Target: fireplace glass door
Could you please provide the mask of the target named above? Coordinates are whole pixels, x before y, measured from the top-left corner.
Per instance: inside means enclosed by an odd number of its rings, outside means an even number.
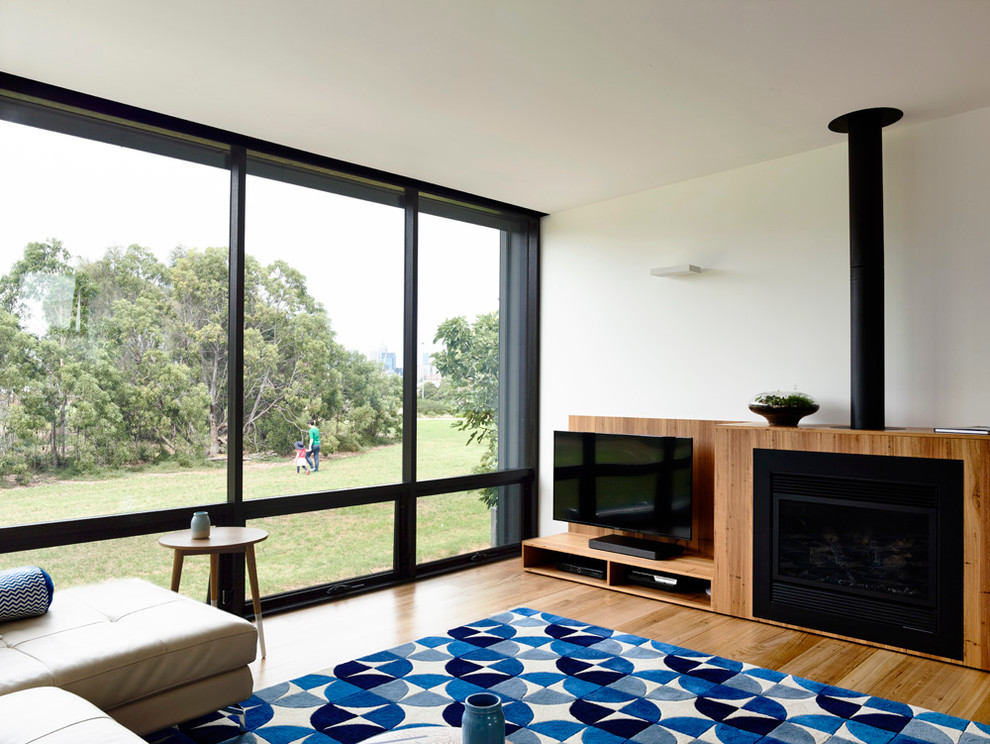
[[[774,551],[774,578],[808,586],[828,586],[847,593],[880,599],[891,598],[924,606],[934,606],[936,579],[933,573],[935,565],[931,554],[936,544],[937,509],[887,506],[883,508],[868,506],[852,501],[774,493],[775,520],[778,526]]]

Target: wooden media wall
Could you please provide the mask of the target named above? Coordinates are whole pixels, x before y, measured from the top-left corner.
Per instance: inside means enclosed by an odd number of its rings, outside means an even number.
[[[963,660],[943,660],[990,671],[990,504],[984,502],[990,494],[990,436],[943,434],[927,429],[854,430],[842,427],[771,427],[764,424],[692,420],[586,416],[569,416],[570,431],[692,437],[694,441],[693,494],[694,507],[692,541],[684,543],[690,561],[707,561],[706,574],[711,576],[711,597],[691,604],[721,614],[794,628],[753,616],[753,449],[768,449],[960,460],[963,464]],[[554,551],[571,551],[608,558],[608,554],[583,547],[569,547],[574,540],[553,542],[551,537],[533,540],[528,561],[524,542],[524,565],[529,570],[544,570],[537,565]],[[596,536],[617,531],[571,524],[567,534]],[[899,651],[903,649],[811,629],[814,633]],[[692,564],[684,563],[677,570],[688,575],[696,572]],[[927,654],[905,651],[919,657]],[[663,571],[662,560],[655,565]],[[663,594],[650,594],[661,600]]]

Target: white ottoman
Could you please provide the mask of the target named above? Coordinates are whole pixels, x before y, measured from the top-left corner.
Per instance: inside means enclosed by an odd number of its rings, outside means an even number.
[[[38,687],[0,696],[0,744],[81,744],[89,742],[104,744],[143,744],[143,740],[92,704],[73,694],[54,687]]]

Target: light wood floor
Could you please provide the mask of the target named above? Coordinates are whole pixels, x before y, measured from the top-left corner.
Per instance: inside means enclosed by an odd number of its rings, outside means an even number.
[[[318,607],[272,616],[264,620],[268,657],[252,664],[257,689],[332,667],[336,664],[482,618],[499,611],[524,606],[776,670],[990,724],[990,673],[673,605],[523,572],[518,558],[412,584],[339,601]]]

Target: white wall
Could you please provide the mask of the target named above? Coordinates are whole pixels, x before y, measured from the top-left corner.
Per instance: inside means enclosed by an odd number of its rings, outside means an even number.
[[[552,431],[567,428],[568,414],[743,420],[759,420],[746,406],[757,392],[775,389],[806,391],[817,399],[822,410],[805,422],[848,425],[850,395],[847,138],[838,134],[835,146],[551,215],[542,225],[541,534],[562,531],[550,517]],[[990,108],[918,125],[896,124],[884,130],[886,257],[886,424],[892,426],[990,424]],[[652,278],[649,268],[686,263],[701,265],[703,274],[677,278]]]

